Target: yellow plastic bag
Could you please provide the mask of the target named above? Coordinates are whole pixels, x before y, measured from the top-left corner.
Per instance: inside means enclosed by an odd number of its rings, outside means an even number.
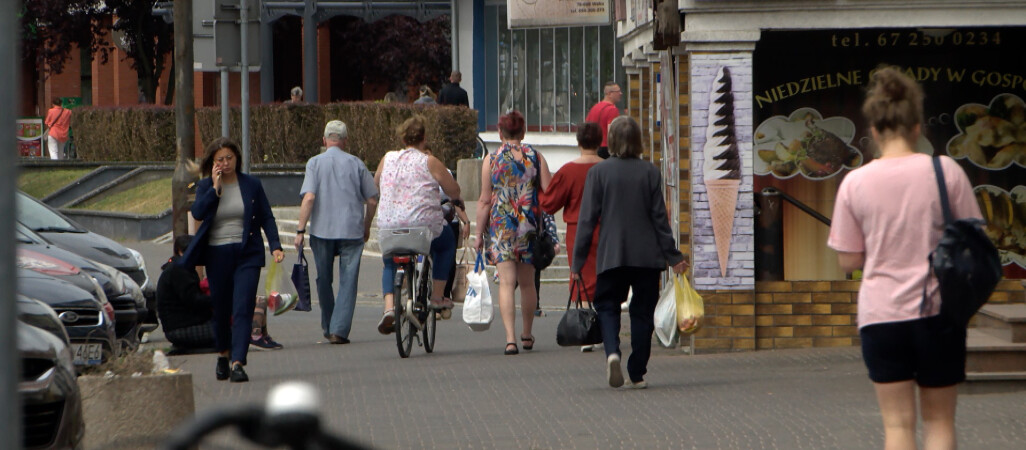
[[[685,275],[676,275],[674,278],[674,286],[676,301],[678,329],[682,335],[691,334],[697,331],[701,325],[701,321],[704,317],[704,304],[701,296],[692,288]]]

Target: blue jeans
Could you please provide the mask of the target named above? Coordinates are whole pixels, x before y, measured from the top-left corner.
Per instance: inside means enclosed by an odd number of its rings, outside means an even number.
[[[659,296],[659,287],[660,269],[628,267],[618,267],[601,273],[597,275],[594,307],[598,313],[599,325],[602,332],[605,355],[619,353],[621,318],[621,304],[627,300],[628,290],[633,289],[633,296],[629,309],[632,352],[627,363],[627,371],[631,382],[643,381],[651,353],[652,335],[654,331],[654,312]]]
[[[316,285],[321,311],[321,326],[324,334],[333,334],[348,339],[351,329],[357,291],[359,270],[364,243],[362,239],[324,239],[310,235],[310,245],[313,252],[317,274]],[[337,297],[333,292],[334,271],[332,266],[336,257],[339,258],[339,286]]]
[[[246,364],[251,335],[256,296],[261,268],[256,265],[240,265],[239,261],[251,260],[254,255],[247,255],[234,244],[207,247],[206,272],[209,282],[213,307],[213,315],[212,319],[215,351],[230,351],[231,360]]]
[[[432,240],[430,250],[432,261],[432,279],[441,281],[448,280],[450,272],[454,269],[454,258],[456,250],[456,241],[452,228],[444,226],[440,235],[436,238]],[[394,275],[396,270],[396,265],[391,257],[383,257],[384,268],[382,274],[382,286],[383,294],[393,294]],[[433,293],[436,299],[442,297],[442,292]]]

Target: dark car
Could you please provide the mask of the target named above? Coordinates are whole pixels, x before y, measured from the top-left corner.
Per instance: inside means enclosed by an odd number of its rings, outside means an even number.
[[[62,449],[79,448],[83,440],[85,428],[82,410],[82,401],[70,350],[64,342],[49,332],[19,321],[17,325],[17,344],[22,364],[22,372],[18,388],[22,406],[22,449]]]
[[[53,309],[64,326],[71,343],[71,349],[73,353],[73,361],[79,366],[99,364],[108,360],[118,347],[113,317],[114,313],[109,304],[103,305],[91,293],[63,280],[27,269],[17,269],[18,294],[40,301]]]
[[[17,221],[36,233],[49,243],[88,259],[110,266],[127,275],[139,286],[145,299],[147,312],[144,316],[142,331],[153,331],[157,326],[155,302],[155,280],[149,280],[143,256],[133,249],[128,248],[106,237],[88,230],[44,203],[24,193],[19,191],[16,198]]]
[[[49,332],[60,339],[69,346],[71,345],[70,339],[65,328],[61,322],[57,314],[51,307],[40,301],[18,294],[16,300],[18,320],[25,323]]]
[[[18,243],[17,262],[18,266],[62,278],[88,291],[92,282],[76,275],[79,270],[98,283],[104,295],[114,309],[117,335],[130,350],[138,345],[141,318],[146,315],[145,299],[138,285],[127,275],[109,266],[102,264],[45,242],[41,237],[19,224],[16,230]]]

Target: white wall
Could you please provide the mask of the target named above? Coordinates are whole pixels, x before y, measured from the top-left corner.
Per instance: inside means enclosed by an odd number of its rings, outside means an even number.
[[[523,143],[530,145],[543,154],[551,172],[555,173],[561,166],[581,156],[577,146],[575,133],[547,133],[526,133]],[[485,142],[490,152],[495,151],[500,145],[499,132],[483,132],[479,134]]]

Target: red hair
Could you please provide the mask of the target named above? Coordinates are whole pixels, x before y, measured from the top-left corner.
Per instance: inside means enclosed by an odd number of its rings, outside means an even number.
[[[523,115],[518,110],[513,110],[507,114],[500,117],[498,123],[498,127],[502,136],[503,137],[509,139],[522,138],[524,134],[525,122]]]

